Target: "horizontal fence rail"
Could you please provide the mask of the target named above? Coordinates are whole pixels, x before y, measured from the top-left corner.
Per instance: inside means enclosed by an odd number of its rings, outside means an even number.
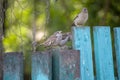
[[[31,80],[120,80],[120,27],[117,27],[113,29],[114,34],[113,38],[114,38],[115,52],[115,54],[111,53],[113,52],[112,46],[111,31],[109,26],[94,26],[93,29],[92,34],[93,32],[93,39],[91,36],[90,31],[91,31],[89,26],[85,26],[83,27],[73,27],[72,30],[73,39],[72,44],[74,50],[65,50],[53,49],[48,51],[40,52],[36,52],[32,54],[31,59]],[[3,80],[25,80],[23,79],[24,73],[24,61],[23,54],[18,52],[11,52],[3,55]],[[117,68],[117,72],[118,76],[115,76],[114,73],[114,68],[113,55],[117,56],[116,57]],[[92,62],[96,61],[95,62],[95,63]],[[92,42],[93,40],[93,44]]]

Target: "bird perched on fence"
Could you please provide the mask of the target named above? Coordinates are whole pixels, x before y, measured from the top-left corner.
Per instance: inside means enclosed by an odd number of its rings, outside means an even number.
[[[60,49],[68,49],[68,46],[65,44],[68,42],[69,38],[69,36],[66,36],[64,40],[63,38],[59,43]]]
[[[61,48],[62,49],[68,49],[70,48],[66,45],[68,41],[72,40],[72,36],[71,32],[67,32],[62,34],[62,39],[59,44],[59,45]]]
[[[72,26],[78,26],[76,27],[80,26],[83,26],[86,22],[88,19],[88,12],[87,8],[83,8],[82,10],[74,19]]]
[[[64,36],[64,39],[62,36],[62,39],[59,43],[60,46],[64,46],[68,41],[70,36],[69,35],[65,35],[67,36]]]
[[[40,45],[44,45],[46,47],[50,47],[54,46],[59,45],[59,43],[62,39],[62,31],[58,31],[56,32],[52,35],[44,42]]]

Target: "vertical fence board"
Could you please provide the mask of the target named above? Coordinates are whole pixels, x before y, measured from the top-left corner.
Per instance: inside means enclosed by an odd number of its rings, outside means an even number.
[[[52,75],[53,73],[52,78],[54,80],[59,80],[59,66],[60,68],[59,63],[59,57],[58,53],[59,55],[59,50],[56,49],[56,50],[51,51],[52,55]]]
[[[33,54],[32,55],[32,80],[52,80],[51,77],[52,79],[51,75],[52,77],[51,66],[51,61],[52,63],[51,54],[50,53],[46,51],[47,52],[36,52]]]
[[[3,39],[2,36],[3,38],[3,27],[4,17],[5,13],[4,15],[4,10],[5,10],[3,6],[4,2],[4,0],[0,0],[0,80],[4,79],[3,78],[3,72],[2,68],[3,66],[2,67],[3,63],[3,43],[2,45],[3,41],[2,43]]]
[[[114,28],[114,33],[115,45],[116,57],[117,63],[117,67],[119,80],[120,80],[120,27],[116,27],[118,28]]]
[[[80,58],[79,51],[73,50],[59,50],[61,51],[57,50],[55,50],[51,53],[53,53],[53,80],[80,80],[80,75],[79,68],[80,70],[79,66],[80,68],[79,62],[80,64],[79,60]]]
[[[96,70],[96,74],[97,80],[114,80],[114,76],[113,63],[112,51],[111,38],[110,31],[110,27],[102,27],[104,26],[96,27],[98,26],[94,27],[93,31],[94,30],[93,34],[94,32],[94,44],[95,56]]]
[[[22,53],[14,52],[10,52],[12,53],[8,53],[4,54],[3,61],[4,66],[3,67],[3,80],[23,80],[23,57]]]
[[[94,78],[93,73],[93,69],[92,54],[91,41],[90,28],[88,27],[74,27],[72,28],[73,34],[73,48],[76,50],[80,50],[80,70],[81,80],[93,80]]]

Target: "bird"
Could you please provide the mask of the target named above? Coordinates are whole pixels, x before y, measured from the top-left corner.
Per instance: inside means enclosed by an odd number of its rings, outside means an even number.
[[[67,36],[63,39],[62,37],[62,40],[59,42],[59,46],[64,46],[67,42],[69,38],[69,35]]]
[[[69,36],[68,41],[72,40],[72,33],[70,32],[66,32],[62,34],[62,39],[64,39],[68,36]]]
[[[60,49],[70,49],[71,47],[67,45],[66,45],[68,41],[71,41],[72,40],[72,36],[71,32],[64,32],[66,33],[62,33],[62,39],[59,43]]]
[[[82,10],[74,19],[72,26],[77,26],[75,27],[83,26],[86,22],[88,19],[88,12],[87,8],[83,8]]]
[[[46,46],[44,47],[57,46],[62,39],[62,31],[55,31],[57,32],[53,32],[55,33],[49,37],[46,41],[41,44],[42,45]]]
[[[59,45],[59,49],[64,50],[64,49],[68,49],[68,46],[65,44],[67,43],[69,39],[69,35],[65,35],[67,36],[64,36],[64,39],[62,36],[61,42],[60,40],[58,47]]]
[[[69,36],[67,36],[63,41],[62,39],[59,43],[59,46],[61,50],[70,48],[65,44],[68,42]]]

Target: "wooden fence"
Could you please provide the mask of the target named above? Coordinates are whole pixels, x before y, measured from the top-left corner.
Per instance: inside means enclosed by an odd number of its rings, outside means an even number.
[[[120,80],[120,27],[117,27],[113,29],[114,35],[113,37],[115,46],[115,54],[113,54],[112,43],[111,35],[111,31],[109,26],[97,26],[93,27],[93,40],[91,37],[90,27],[88,26],[84,27],[74,27],[72,28],[73,38],[73,42],[72,40],[74,50],[60,50],[54,49],[49,51],[41,52],[36,52],[32,54],[31,59],[32,63],[31,68],[31,79],[34,80]],[[3,68],[3,80],[24,80],[23,77],[23,54],[21,53],[13,52],[15,53],[4,54],[3,61],[4,65]],[[113,55],[116,55],[117,71],[118,76],[114,76],[114,68]],[[93,53],[94,51],[94,55],[93,57]],[[96,74],[93,73],[96,72]]]

